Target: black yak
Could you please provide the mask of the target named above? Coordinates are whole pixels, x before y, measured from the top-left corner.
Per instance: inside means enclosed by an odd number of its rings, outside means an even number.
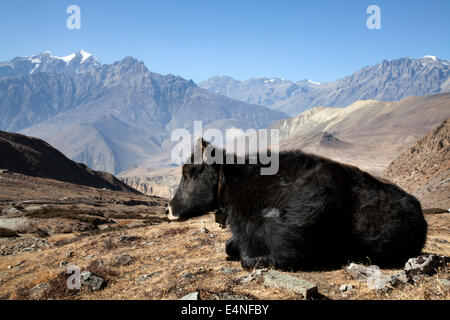
[[[344,165],[328,159],[299,151],[279,152],[279,169],[276,175],[260,175],[261,164],[227,164],[207,163],[183,165],[181,182],[166,211],[170,220],[183,220],[219,209],[227,216],[227,222],[233,235],[226,243],[226,252],[230,259],[240,259],[243,268],[264,267],[273,267],[284,270],[297,270],[345,264],[351,261],[363,261],[385,266],[403,265],[408,258],[419,255],[426,241],[427,225],[419,201],[395,185],[377,178],[352,166]],[[203,150],[209,143],[201,140]],[[216,147],[213,152],[226,152]]]

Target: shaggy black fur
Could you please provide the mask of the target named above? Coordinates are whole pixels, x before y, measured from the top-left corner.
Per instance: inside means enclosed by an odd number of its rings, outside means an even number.
[[[279,153],[280,165],[278,174],[271,176],[260,175],[260,165],[250,165],[224,164],[221,172],[218,164],[183,165],[183,175],[178,189],[170,204],[173,215],[185,219],[220,208],[224,210],[233,235],[226,245],[226,253],[233,259],[240,259],[244,268],[273,266],[285,270],[296,270],[339,265],[360,260],[384,266],[403,265],[408,258],[419,255],[425,243],[427,227],[419,201],[395,185],[378,179],[354,167],[341,164],[328,159],[298,151]],[[221,194],[218,200],[218,173],[223,172]],[[216,148],[215,152],[225,152]]]

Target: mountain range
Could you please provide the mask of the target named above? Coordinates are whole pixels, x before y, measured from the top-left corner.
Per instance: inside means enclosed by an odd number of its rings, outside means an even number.
[[[363,132],[368,124],[359,121],[365,117],[372,120],[373,132],[390,124],[380,122],[365,110],[376,110],[364,107],[364,112],[349,112],[362,105],[385,106],[378,110],[385,110],[376,117],[390,117],[385,101],[395,101],[408,96],[431,94],[450,91],[448,61],[430,55],[419,59],[402,58],[363,68],[352,75],[333,82],[321,84],[306,79],[296,82],[275,78],[256,78],[241,82],[228,77],[214,77],[198,84],[178,76],[153,73],[141,62],[129,56],[112,64],[103,64],[91,54],[82,51],[60,58],[48,52],[29,57],[18,57],[0,64],[0,130],[20,133],[44,139],[74,161],[83,163],[96,170],[106,171],[114,174],[139,167],[163,168],[171,165],[170,151],[175,144],[170,138],[171,132],[180,127],[193,132],[194,119],[202,121],[203,127],[224,130],[228,128],[254,129],[267,128],[277,121],[288,118],[288,113],[298,117],[279,124],[284,140],[295,139],[287,143],[303,147],[314,146],[313,150],[334,146],[335,150],[358,146],[361,156],[372,147],[371,140],[356,144],[339,130],[321,129],[303,134],[307,128],[316,126],[315,119],[345,116],[345,122],[357,132]],[[444,99],[426,98],[426,101],[412,99],[411,107],[402,102],[402,114],[394,115],[412,121],[409,127],[423,134],[442,119],[443,114],[434,115],[434,120],[414,125],[423,114],[425,120],[433,114],[431,102]],[[369,161],[371,167],[377,172],[391,160],[390,156],[380,161]],[[388,148],[395,154],[403,150],[399,139]],[[347,107],[345,113],[338,110],[356,102],[356,106]],[[416,141],[420,135],[410,136],[411,143]],[[389,127],[393,135],[399,128]],[[425,109],[419,112],[416,107]],[[358,128],[350,123],[362,126]]]
[[[285,80],[278,78],[268,78],[258,77],[243,81],[238,81],[226,76],[216,76],[199,83],[199,86],[219,94],[248,103],[254,103],[263,105],[273,109],[283,111],[293,116],[317,106],[336,107],[347,106],[359,100],[366,100],[393,101],[402,99],[409,96],[417,96],[450,91],[449,61],[432,56],[426,56],[418,59],[410,58],[402,58],[389,61],[385,60],[378,64],[365,67],[351,75],[338,80],[321,84],[306,79],[298,82]]]
[[[223,130],[232,127],[246,129],[267,127],[275,121],[285,118],[286,114],[261,106],[248,104],[212,93],[199,87],[191,80],[172,75],[162,75],[150,72],[142,62],[130,57],[111,64],[102,64],[90,54],[82,51],[65,57],[55,57],[49,52],[30,57],[17,58],[0,64],[0,129],[24,134],[41,138],[53,145],[71,159],[85,164],[93,169],[117,173],[135,166],[150,165],[156,167],[170,165],[170,150],[174,143],[170,141],[170,133],[177,128],[193,129],[194,120],[203,121],[204,128],[213,127]]]

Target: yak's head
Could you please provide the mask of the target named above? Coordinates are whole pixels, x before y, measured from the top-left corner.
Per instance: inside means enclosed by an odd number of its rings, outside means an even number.
[[[206,160],[206,153],[213,154],[217,151],[212,145],[200,138],[195,148],[200,148],[202,159],[201,163],[196,164],[194,161],[194,154],[192,152],[190,164],[184,164],[182,168],[182,177],[177,190],[166,211],[170,220],[184,220],[210,212],[218,208],[218,182],[219,170],[216,164],[208,164]],[[209,145],[210,147],[206,150]]]

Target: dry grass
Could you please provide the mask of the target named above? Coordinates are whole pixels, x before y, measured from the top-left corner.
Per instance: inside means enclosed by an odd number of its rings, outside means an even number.
[[[226,299],[230,296],[243,299],[300,299],[298,295],[285,290],[266,288],[259,280],[240,285],[239,279],[248,274],[237,261],[227,261],[224,249],[225,242],[231,236],[228,230],[221,229],[214,221],[214,216],[210,215],[179,223],[163,223],[159,225],[114,231],[88,236],[76,238],[76,241],[37,252],[0,257],[0,297],[12,299],[29,298],[29,291],[38,284],[48,283],[55,287],[53,294],[44,297],[50,299],[177,299],[190,292],[199,291],[202,299]],[[449,278],[450,271],[447,266],[433,276],[424,278],[415,285],[409,284],[384,294],[368,289],[365,283],[353,279],[342,269],[322,271],[288,273],[317,284],[323,299],[440,299],[449,300],[450,296],[439,284],[437,278]],[[107,285],[103,290],[92,292],[85,290],[78,292],[67,292],[60,286],[64,279],[61,274],[66,270],[58,265],[63,259],[105,278]],[[438,214],[426,216],[429,223],[429,232],[427,244],[424,251],[450,256],[449,215]],[[132,255],[132,262],[128,265],[117,265],[115,256],[126,253]],[[356,289],[344,294],[339,289],[340,285],[352,283]],[[219,269],[224,266],[238,270],[232,274],[222,274]],[[120,236],[135,236],[139,238],[134,241],[119,241]],[[105,263],[101,270],[94,269],[99,258]],[[51,236],[47,240],[54,243],[65,239]],[[382,270],[389,275],[399,270]],[[209,233],[201,233],[200,228],[208,228]],[[66,254],[74,251],[73,257],[68,258]],[[191,273],[193,277],[182,277],[186,273]],[[14,268],[8,269],[8,264]]]

